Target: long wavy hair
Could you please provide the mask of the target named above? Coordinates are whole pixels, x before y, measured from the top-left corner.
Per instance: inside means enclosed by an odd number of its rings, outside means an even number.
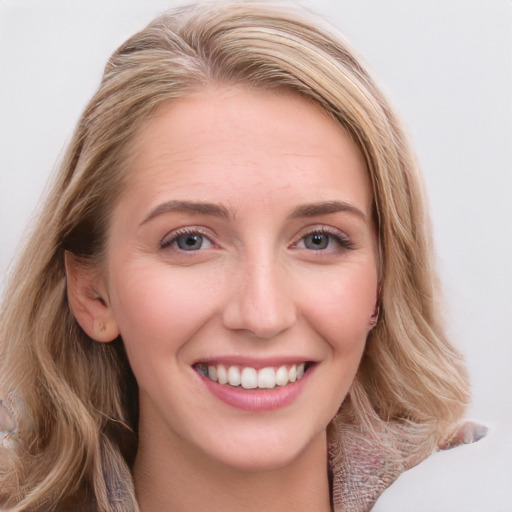
[[[292,4],[249,0],[229,2],[202,2],[168,11],[125,42],[109,59],[99,89],[85,109],[41,211],[9,280],[1,310],[0,357],[0,395],[19,416],[19,431],[0,442],[0,501],[13,511],[65,509],[65,503],[74,503],[72,510],[95,510],[106,512],[137,510],[130,470],[137,445],[137,387],[120,338],[109,344],[95,342],[82,331],[71,313],[66,294],[65,251],[73,252],[85,266],[101,264],[110,216],[126,176],[131,142],[140,125],[164,102],[190,95],[213,83],[237,84],[250,88],[294,90],[321,107],[348,132],[365,157],[373,189],[375,222],[378,232],[380,295],[380,320],[370,334],[355,381],[337,417],[338,424],[351,424],[370,435],[383,430],[405,432],[415,443],[415,454],[426,454],[451,436],[468,400],[467,377],[461,357],[445,337],[440,312],[440,299],[433,257],[429,220],[415,156],[393,109],[343,38],[327,22]]]

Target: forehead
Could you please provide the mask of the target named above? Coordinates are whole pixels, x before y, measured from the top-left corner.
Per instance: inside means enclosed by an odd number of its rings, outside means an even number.
[[[175,198],[209,200],[235,203],[248,194],[260,194],[260,203],[292,196],[299,202],[307,202],[313,193],[316,199],[332,199],[333,194],[342,194],[369,212],[371,207],[371,191],[364,160],[357,147],[343,128],[319,107],[296,93],[285,91],[267,92],[236,87],[218,86],[200,92],[193,96],[169,101],[141,126],[134,140],[126,193],[141,200],[155,203],[168,199],[169,193]]]

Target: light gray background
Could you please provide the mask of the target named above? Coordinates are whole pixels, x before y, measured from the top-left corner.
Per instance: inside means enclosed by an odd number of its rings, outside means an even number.
[[[445,286],[449,332],[455,344],[465,353],[473,382],[473,400],[467,416],[491,427],[490,436],[477,444],[434,455],[423,464],[402,476],[381,498],[374,510],[378,512],[458,512],[512,512],[512,207],[509,200],[512,193],[512,1],[506,0],[320,0],[301,2],[322,13],[340,28],[367,60],[405,120],[414,141],[425,176],[431,205],[440,270]],[[160,11],[176,3],[171,0],[77,1],[3,0],[0,4],[0,291],[5,283],[7,270],[48,179],[88,98],[93,94],[108,56],[124,39],[143,26]]]

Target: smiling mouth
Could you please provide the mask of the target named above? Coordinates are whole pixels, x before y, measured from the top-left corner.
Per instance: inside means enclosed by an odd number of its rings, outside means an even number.
[[[283,365],[275,367],[266,367],[259,369],[237,365],[211,364],[201,363],[194,365],[194,368],[205,377],[222,385],[228,385],[234,387],[240,387],[246,389],[273,389],[277,387],[283,387],[300,380],[311,365],[308,361],[299,364]]]

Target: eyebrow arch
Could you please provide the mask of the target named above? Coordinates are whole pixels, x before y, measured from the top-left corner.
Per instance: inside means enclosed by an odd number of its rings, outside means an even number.
[[[173,212],[189,212],[193,214],[202,214],[227,219],[231,218],[232,216],[229,210],[223,206],[206,202],[185,201],[179,200],[172,200],[161,204],[151,211],[149,215],[142,221],[141,226],[154,218],[164,213]]]
[[[301,205],[295,208],[291,214],[291,218],[310,217],[340,212],[347,212],[355,214],[366,222],[368,221],[367,215],[361,210],[349,203],[343,201],[339,201],[329,201],[319,202]]]

